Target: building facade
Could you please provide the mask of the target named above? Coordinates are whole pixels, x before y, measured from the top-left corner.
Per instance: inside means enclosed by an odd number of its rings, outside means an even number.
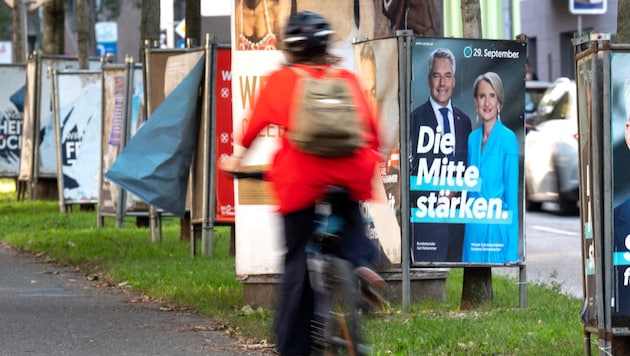
[[[579,33],[607,33],[614,34],[617,29],[617,0],[607,0],[607,13],[600,15],[575,15],[570,12],[569,1],[565,0],[520,0],[521,28],[522,32],[528,36],[528,57],[532,66],[537,73],[540,80],[552,81],[560,77],[568,77],[575,80],[575,69],[574,50],[571,40]]]

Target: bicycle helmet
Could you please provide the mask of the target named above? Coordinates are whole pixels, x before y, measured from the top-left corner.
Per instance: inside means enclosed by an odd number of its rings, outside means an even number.
[[[316,12],[310,11],[302,11],[291,15],[285,28],[283,39],[285,50],[300,55],[314,55],[327,53],[326,52],[330,35],[334,33],[326,19]]]

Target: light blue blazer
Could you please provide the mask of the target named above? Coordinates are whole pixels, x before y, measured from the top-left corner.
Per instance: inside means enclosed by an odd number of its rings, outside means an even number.
[[[481,186],[479,192],[469,192],[469,198],[501,199],[503,212],[512,212],[511,224],[502,224],[470,223],[466,223],[462,262],[483,263],[513,263],[519,261],[518,250],[518,218],[519,206],[518,202],[519,162],[519,150],[516,135],[499,120],[495,124],[482,151],[483,127],[477,128],[470,133],[468,144],[468,166],[478,166],[481,180]]]

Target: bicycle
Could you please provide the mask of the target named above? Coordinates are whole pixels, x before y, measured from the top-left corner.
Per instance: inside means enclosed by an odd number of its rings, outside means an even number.
[[[369,348],[365,343],[360,329],[359,316],[359,310],[363,304],[361,296],[364,289],[360,287],[359,279],[355,274],[355,269],[351,262],[340,257],[341,233],[344,222],[342,218],[335,214],[335,207],[344,199],[349,199],[346,190],[340,187],[331,186],[326,196],[315,205],[315,230],[311,236],[306,248],[307,256],[307,264],[311,286],[315,296],[315,305],[314,316],[311,322],[311,333],[313,342],[312,353],[318,355],[350,355],[357,356],[369,354]],[[262,180],[264,175],[260,170],[252,172],[228,172],[236,179],[248,178]]]

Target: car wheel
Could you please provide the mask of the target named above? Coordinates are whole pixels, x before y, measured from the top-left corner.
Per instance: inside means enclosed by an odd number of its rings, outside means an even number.
[[[543,203],[534,201],[527,199],[526,200],[526,210],[534,212],[535,211],[540,211],[542,208],[542,204]]]
[[[559,212],[561,215],[565,215],[567,216],[572,215],[576,215],[579,213],[579,209],[577,205],[577,202],[571,199],[563,198],[565,197],[560,196],[560,198],[558,202],[559,204]]]
[[[542,208],[542,204],[541,202],[533,201],[529,199],[529,189],[526,183],[525,200],[525,209],[528,211],[540,211]]]

